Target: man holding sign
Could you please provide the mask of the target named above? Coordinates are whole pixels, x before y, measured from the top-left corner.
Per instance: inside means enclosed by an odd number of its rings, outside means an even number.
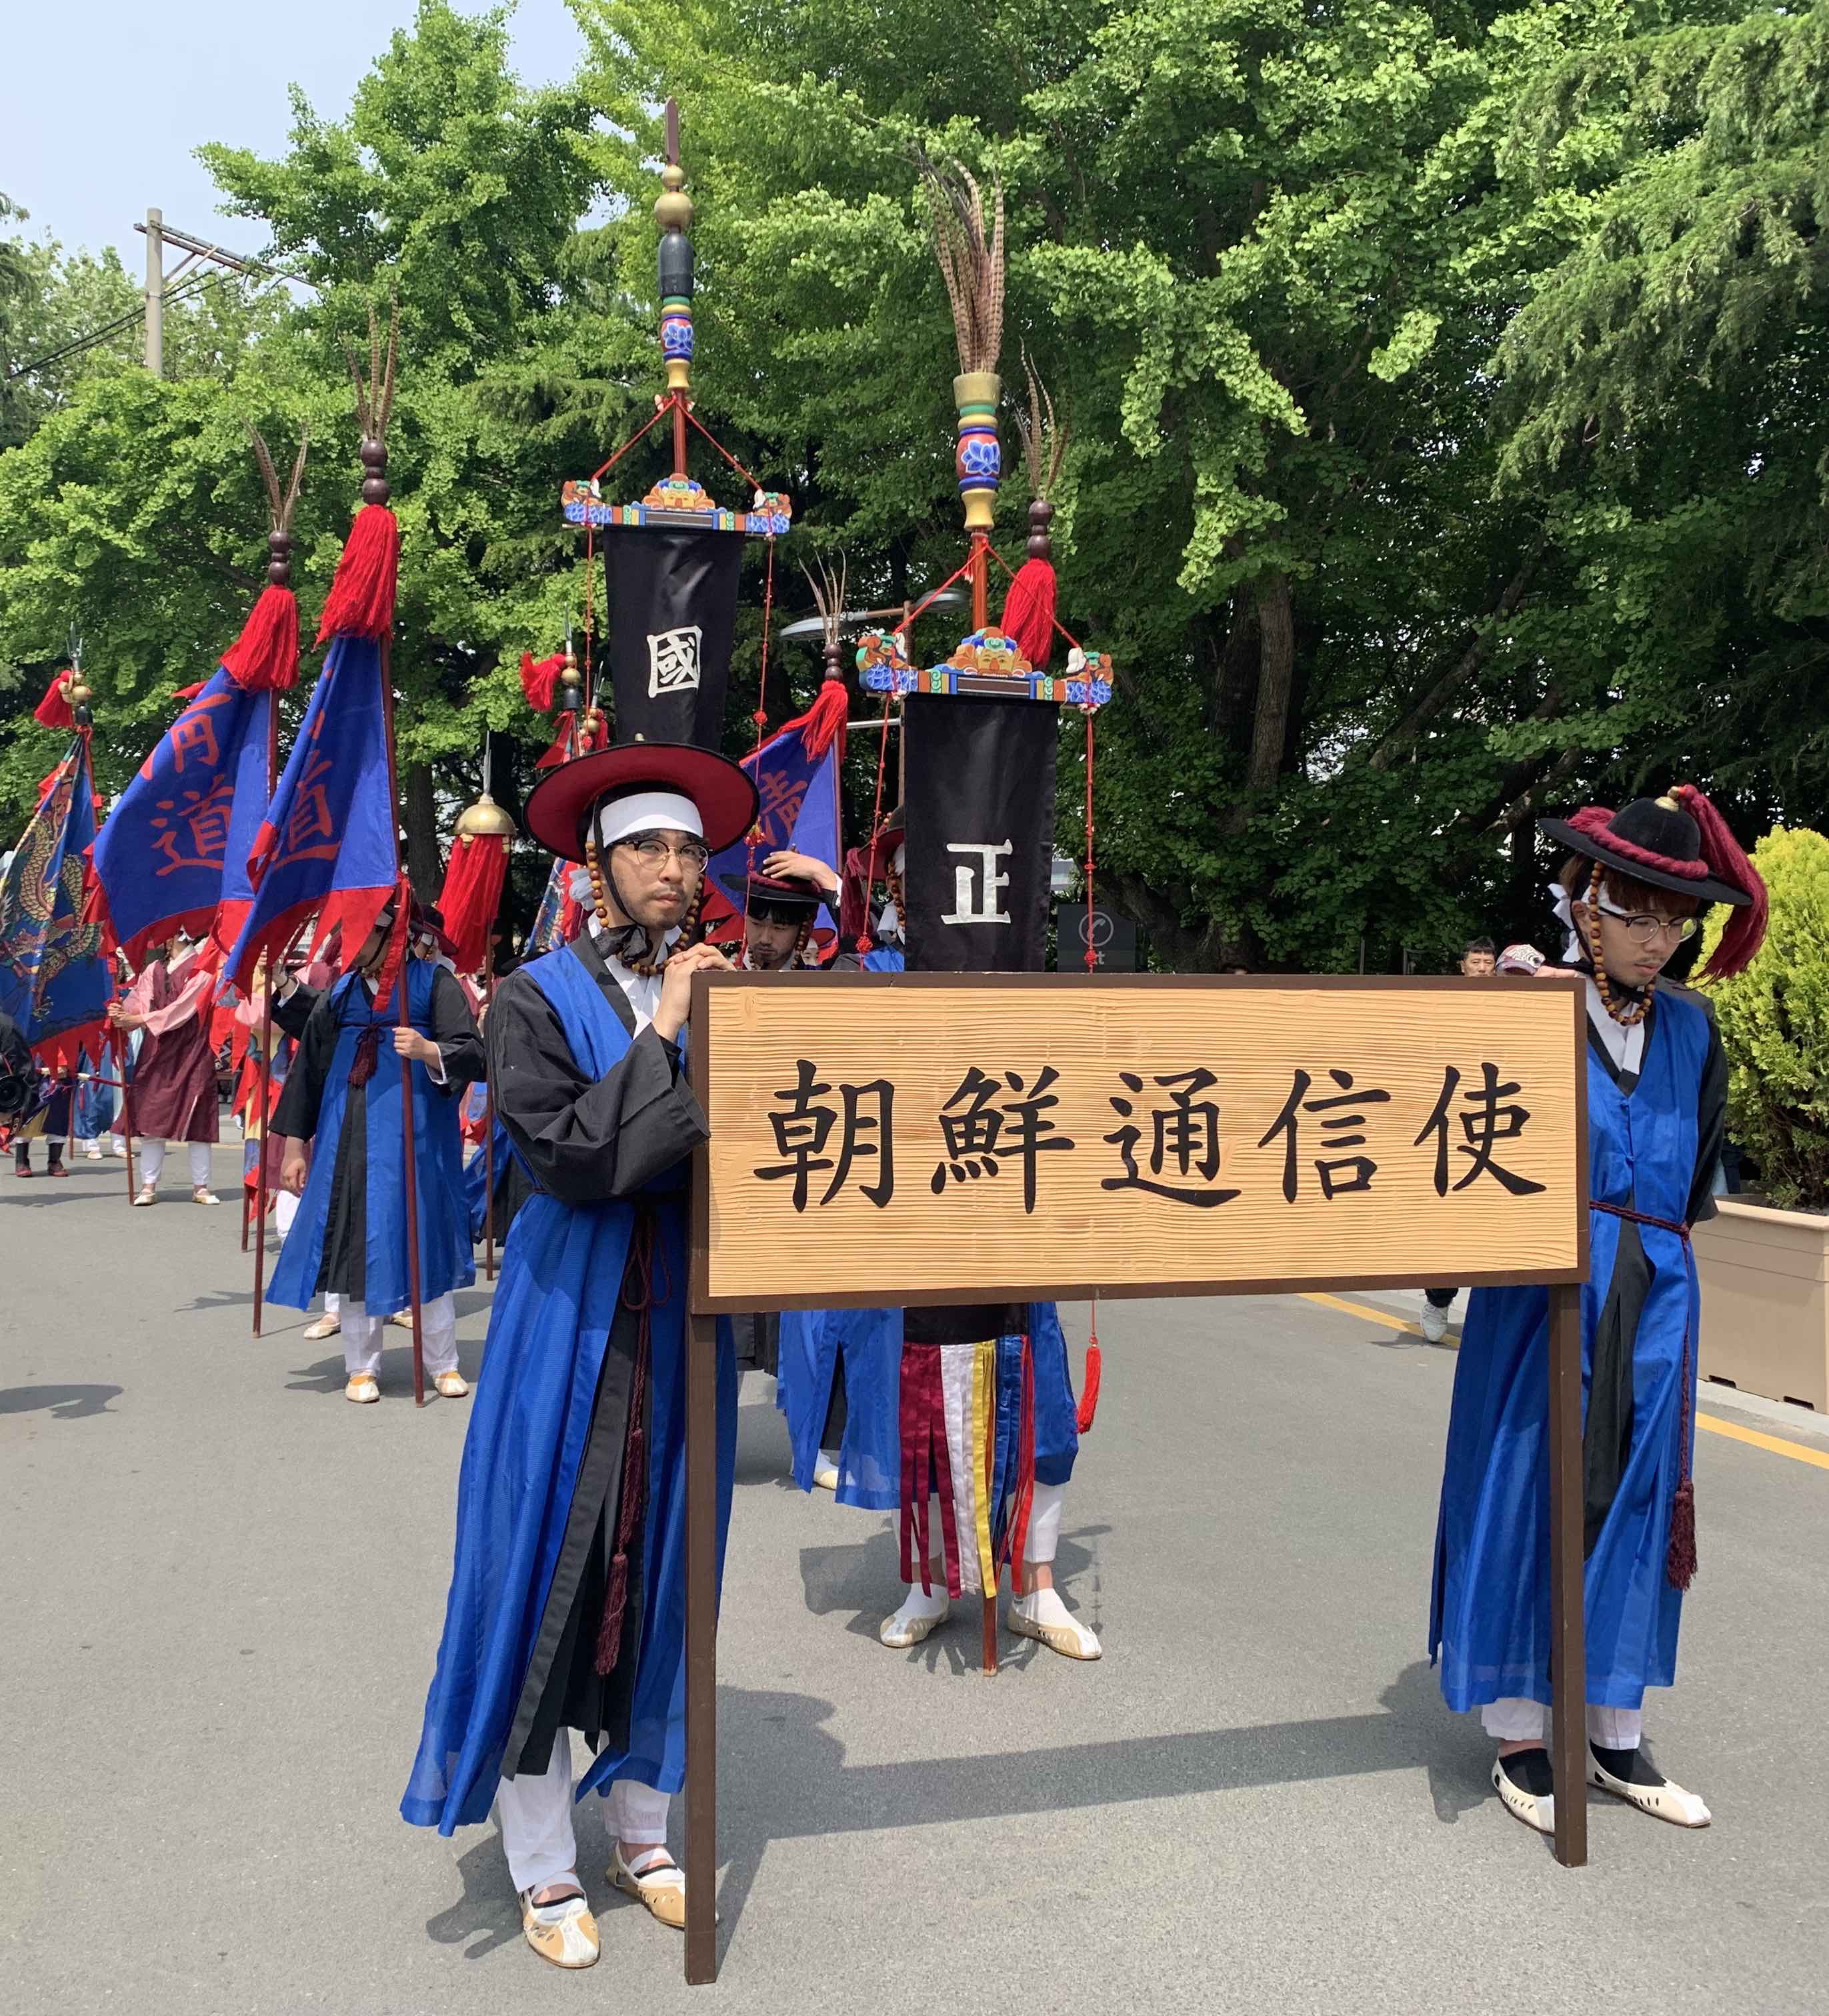
[[[527,1942],[542,1958],[564,1968],[592,1964],[599,1942],[576,1869],[571,1730],[597,1754],[577,1791],[601,1791],[610,1801],[611,1879],[670,1927],[685,1923],[685,1880],[665,1849],[669,1798],[684,1782],[686,1312],[688,1157],[707,1134],[704,1114],[681,1071],[692,975],[727,964],[713,947],[685,944],[710,855],[740,838],[755,818],[756,790],[735,764],[689,746],[634,742],[577,759],[555,770],[527,801],[527,830],[558,855],[589,866],[592,916],[578,939],[517,969],[497,990],[487,1031],[496,1107],[513,1148],[536,1185],[507,1242],[459,1483],[456,1553],[443,1638],[402,1816],[448,1834],[498,1810]],[[736,1425],[735,1361],[722,1341],[717,1367],[718,1560],[729,1509]]]

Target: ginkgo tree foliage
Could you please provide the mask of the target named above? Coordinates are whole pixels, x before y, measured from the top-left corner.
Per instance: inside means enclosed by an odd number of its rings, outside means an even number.
[[[427,2],[342,109],[299,106],[279,157],[206,148],[227,206],[266,232],[270,257],[302,283],[245,306],[245,326],[164,384],[106,354],[44,401],[0,463],[0,681],[32,700],[75,620],[100,690],[104,777],[125,775],[182,685],[233,634],[265,530],[242,426],[313,432],[298,576],[308,616],[332,570],[357,482],[340,340],[398,301],[402,366],[391,469],[404,538],[396,663],[403,757],[421,805],[470,783],[485,729],[541,740],[513,673],[521,649],[550,650],[583,607],[578,543],[558,522],[556,493],[639,423],[659,383],[653,258],[661,99],[679,99],[697,217],[699,411],[747,469],[793,496],[797,531],[776,564],[776,601],[795,610],[794,550],[844,549],[856,599],[899,600],[949,574],[963,553],[952,461],[952,328],[929,243],[919,163],[952,158],[1005,193],[1010,250],[1003,375],[1015,396],[1032,362],[1069,425],[1053,529],[1064,622],[1116,660],[1120,694],[1097,729],[1098,886],[1138,917],[1164,963],[1335,968],[1440,959],[1464,933],[1542,930],[1533,820],[1545,807],[1693,779],[1717,787],[1750,828],[1823,815],[1823,711],[1824,24],[1820,10],[1579,0],[1504,5],[1284,0],[992,0],[967,14],[885,0],[572,0],[587,53],[567,85],[530,91],[508,74],[503,20]],[[0,796],[13,823],[44,765],[45,737],[17,728],[0,751]],[[754,704],[761,568],[752,564],[732,705],[733,743]],[[1019,561],[1027,492],[1010,423],[997,544]],[[1064,728],[1061,841],[1077,855],[1082,731]],[[775,653],[766,698],[778,721],[817,668]],[[636,495],[660,464],[642,449],[615,478]],[[924,619],[921,650],[949,648],[957,615]],[[729,502],[744,485],[714,461],[700,473]]]

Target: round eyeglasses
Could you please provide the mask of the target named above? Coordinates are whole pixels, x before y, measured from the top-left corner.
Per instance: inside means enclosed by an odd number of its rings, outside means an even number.
[[[1694,936],[1698,927],[1694,916],[1666,917],[1651,913],[1629,913],[1602,898],[1598,899],[1597,907],[1603,913],[1623,922],[1633,941],[1648,945],[1665,937],[1680,945]]]
[[[675,847],[658,834],[636,834],[618,844],[629,846],[645,867],[653,870],[660,868],[670,856],[678,859],[682,866],[697,874],[703,874],[710,859],[709,851],[701,840],[689,839]]]

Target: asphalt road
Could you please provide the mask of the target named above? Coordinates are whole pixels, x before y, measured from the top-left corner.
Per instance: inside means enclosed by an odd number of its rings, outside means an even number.
[[[380,1406],[345,1404],[340,1359],[284,1311],[257,1342],[233,1209],[128,1211],[118,1161],[0,1187],[0,2009],[38,2015],[326,2011],[375,2016],[582,2010],[924,2011],[937,2002],[1050,2011],[1788,2012],[1829,2009],[1829,1470],[1712,1432],[1698,1440],[1701,1571],[1686,1615],[1680,1685],[1648,1703],[1647,1737],[1665,1768],[1709,1800],[1716,1825],[1690,1835],[1593,1795],[1590,1866],[1569,1872],[1496,1804],[1478,1727],[1444,1709],[1424,1658],[1428,1581],[1453,1352],[1334,1305],[1302,1298],[1107,1306],[1104,1397],[1068,1505],[1062,1584],[1104,1636],[1106,1658],[1081,1666],[1010,1637],[994,1681],[978,1674],[974,1618],[900,1655],[873,1637],[896,1593],[891,1523],[793,1490],[766,1381],[747,1383],[720,1657],[722,1978],[715,1989],[686,1989],[679,1939],[607,1888],[600,1820],[580,1826],[604,1955],[594,1972],[563,1976],[527,1953],[493,1828],[444,1841],[397,1818],[442,1614],[466,1402],[412,1408],[406,1350],[389,1351]],[[1829,1435],[1798,1409],[1741,1410],[1711,1395],[1708,1412],[1819,1452]],[[461,1299],[464,1368],[475,1375],[488,1301],[482,1284]],[[223,1149],[218,1183],[230,1197],[239,1151]]]

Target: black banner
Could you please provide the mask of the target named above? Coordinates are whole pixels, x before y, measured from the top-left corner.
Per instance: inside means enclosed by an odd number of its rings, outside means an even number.
[[[1026,698],[1004,700],[911,695],[905,700],[907,957],[910,970],[949,972],[1037,971],[1045,970],[1056,792],[1057,707]]]
[[[1039,971],[1046,968],[1055,805],[1058,708],[1029,700],[909,695],[904,703],[906,952],[910,970],[949,972]],[[952,1305],[911,1307],[904,1312],[904,1341],[918,1345],[971,1342],[1022,1328],[1026,1317],[1014,1306]]]
[[[614,530],[605,539],[611,596],[612,625],[610,648],[616,740],[685,743],[715,750],[720,748],[743,540],[742,534],[707,530],[642,527]]]

